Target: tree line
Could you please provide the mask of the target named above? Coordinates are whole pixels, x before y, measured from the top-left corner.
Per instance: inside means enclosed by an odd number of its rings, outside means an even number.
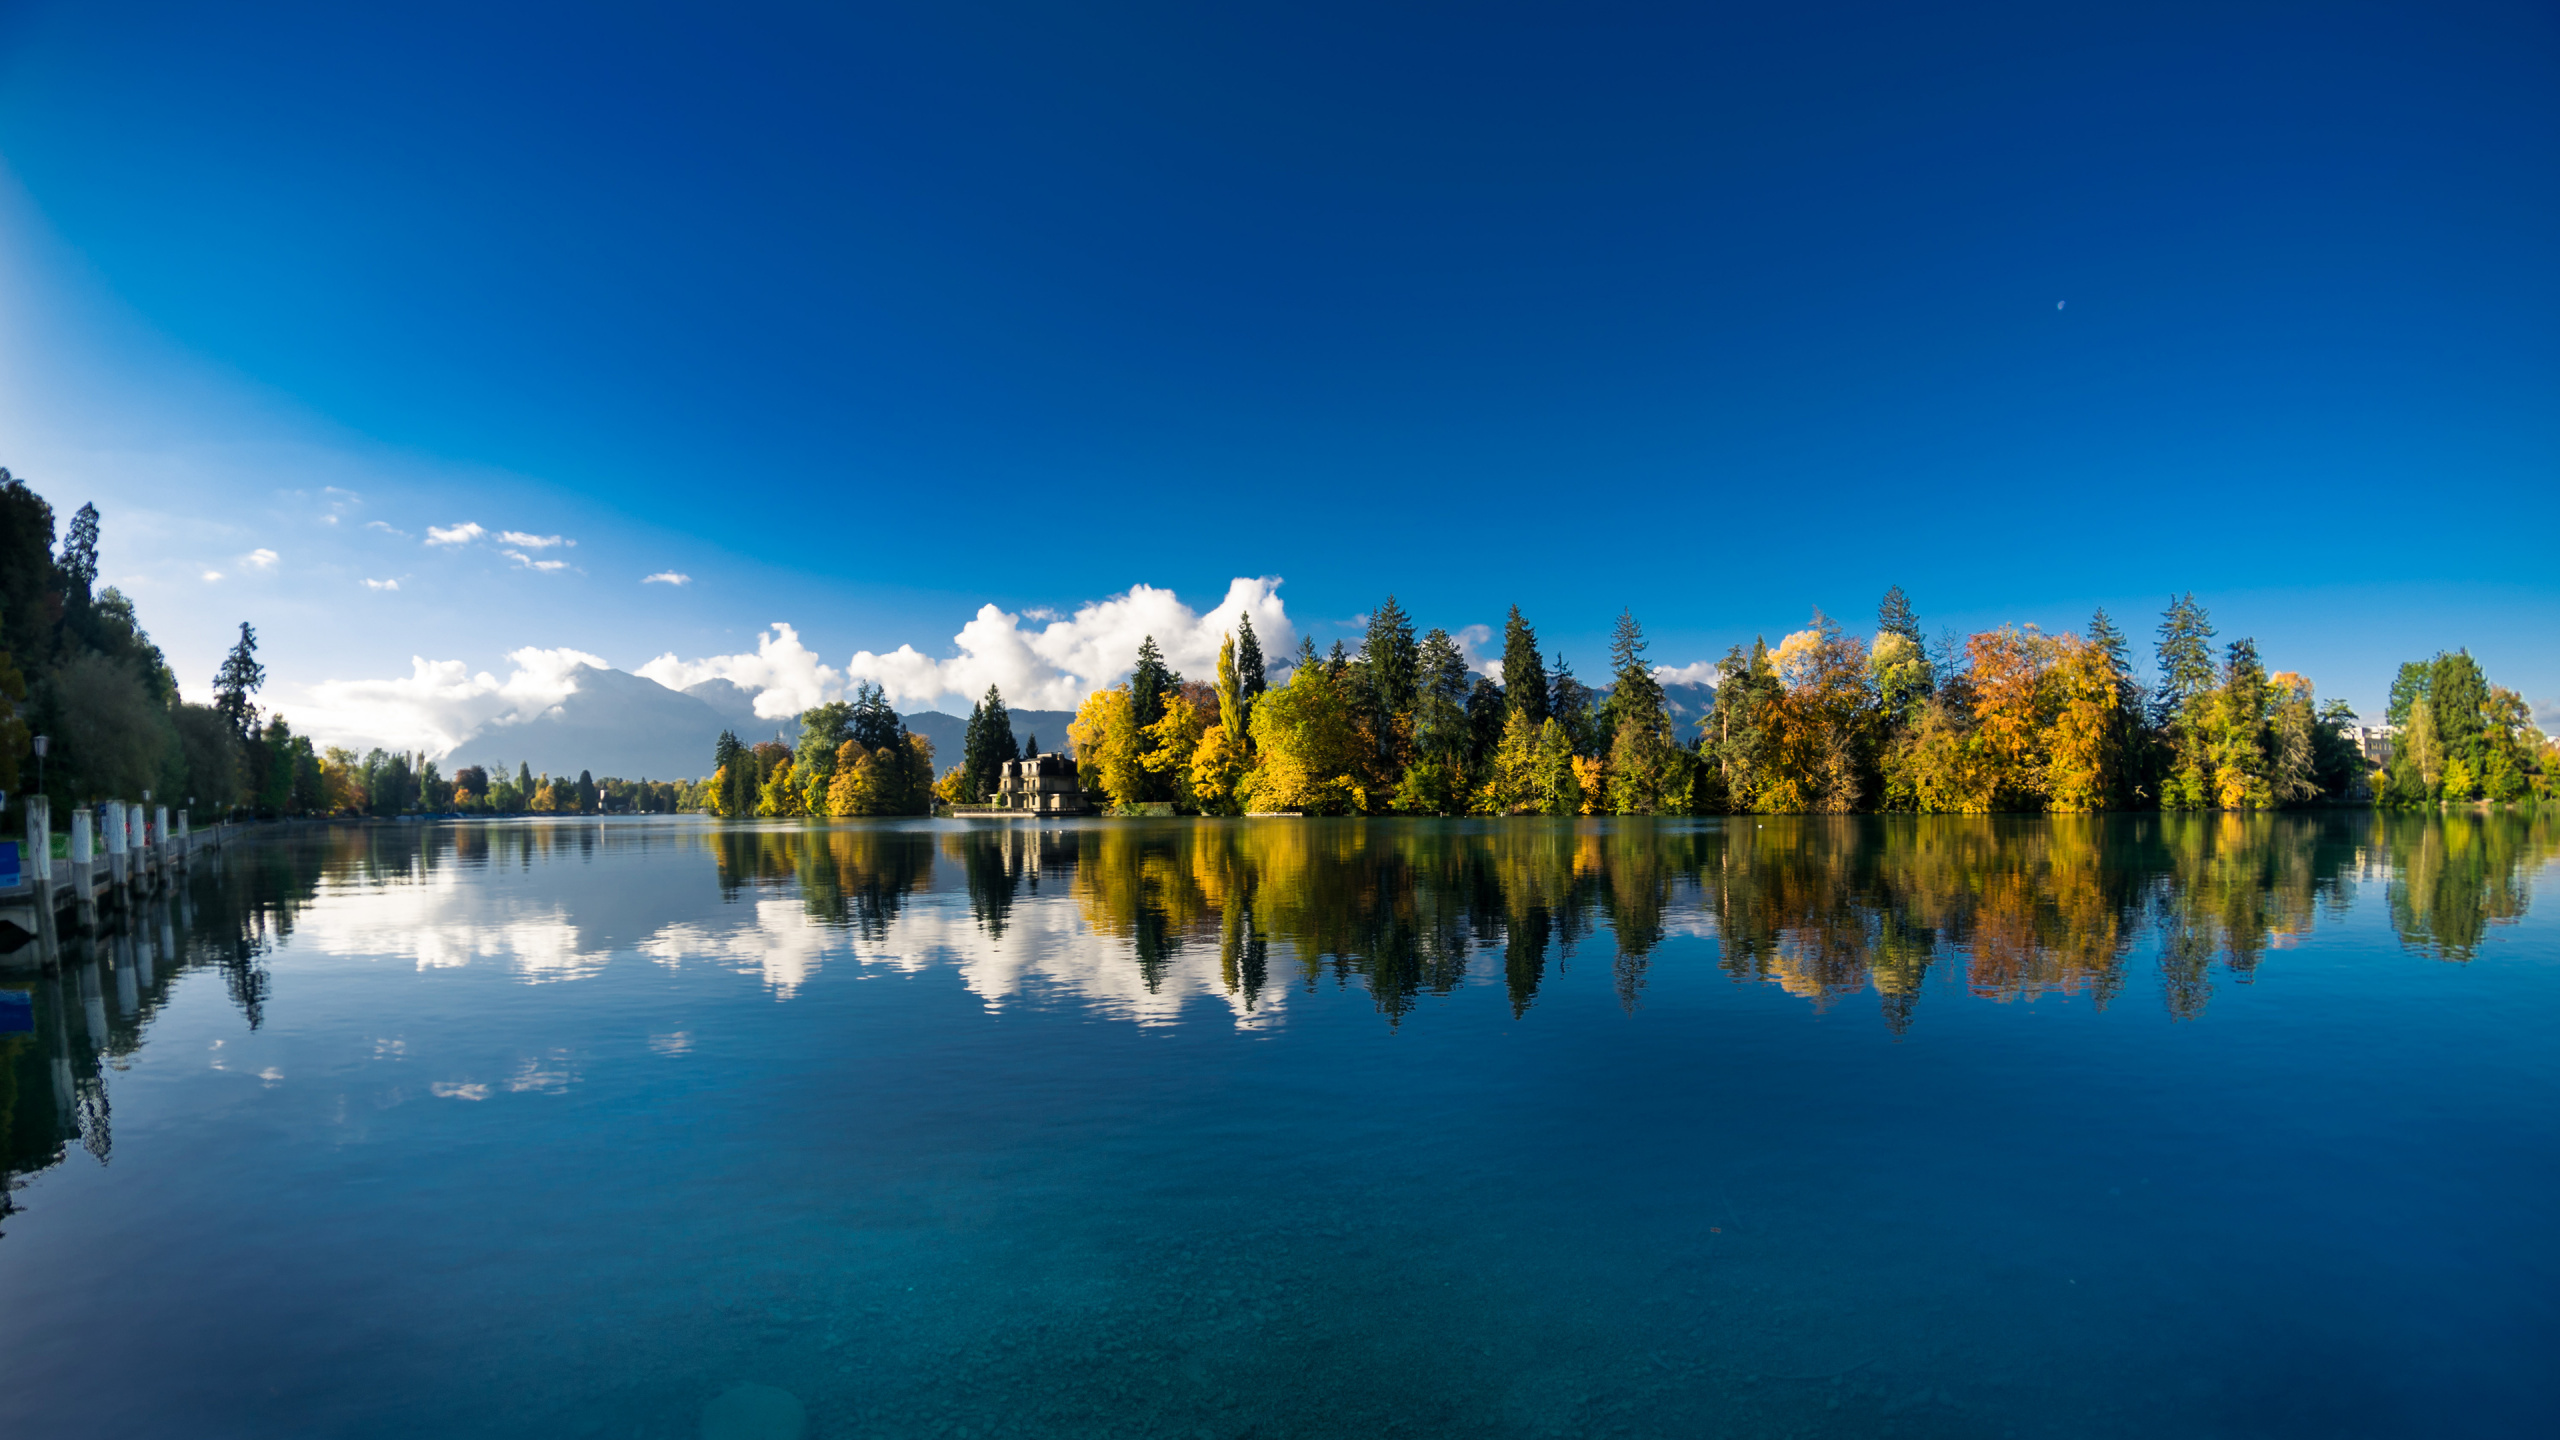
[[[1697,736],[1683,740],[1632,613],[1616,621],[1606,688],[1586,687],[1561,657],[1543,657],[1533,628],[1515,605],[1507,616],[1499,678],[1473,672],[1461,645],[1443,628],[1421,634],[1392,595],[1371,615],[1360,648],[1320,656],[1307,640],[1279,686],[1269,685],[1249,620],[1224,639],[1214,683],[1189,681],[1166,667],[1151,637],[1142,643],[1130,680],[1088,697],[1069,730],[1085,789],[1121,808],[1165,807],[1180,813],[1477,814],[1933,813],[2251,810],[2340,803],[2405,804],[2550,796],[2560,757],[2514,692],[2490,685],[2466,652],[2405,669],[2392,704],[2402,754],[2378,776],[2353,731],[2356,715],[2296,672],[2270,671],[2249,637],[2223,643],[2193,594],[2171,600],[2157,628],[2154,675],[2137,675],[2127,637],[2102,609],[2081,633],[2016,625],[1930,642],[1898,585],[1882,599],[1873,639],[1851,634],[1823,614],[1779,642],[1736,646],[1716,665],[1715,706]],[[994,743],[944,779],[952,796],[983,794],[993,780]],[[1002,715],[1002,697],[991,689],[979,713]]]
[[[101,515],[84,503],[58,541],[53,507],[19,478],[0,467],[0,791],[46,795],[58,813],[99,799],[154,800],[206,820],[244,811],[266,817],[442,813],[545,814],[654,813],[709,808],[709,787],[702,782],[538,777],[521,764],[513,778],[472,765],[448,777],[424,754],[316,746],[279,715],[261,713],[255,698],[265,682],[254,628],[246,622],[215,676],[210,706],[185,702],[162,652],[143,630],[131,599],[97,581]],[[40,760],[33,751],[38,735],[48,742]]]
[[[876,683],[862,682],[852,701],[827,702],[801,713],[798,743],[788,746],[774,740],[746,746],[727,730],[716,741],[713,774],[704,784],[708,810],[726,818],[842,817],[920,815],[930,812],[934,796],[933,749],[924,737],[911,733]]]

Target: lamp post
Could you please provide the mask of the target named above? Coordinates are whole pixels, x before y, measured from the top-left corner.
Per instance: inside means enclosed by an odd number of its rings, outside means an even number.
[[[33,738],[32,744],[33,752],[38,761],[39,777],[38,792],[44,792],[44,761],[49,749],[49,736],[38,735]]]

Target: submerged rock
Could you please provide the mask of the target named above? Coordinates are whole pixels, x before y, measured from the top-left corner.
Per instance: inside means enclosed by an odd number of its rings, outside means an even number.
[[[699,1433],[701,1440],[806,1440],[808,1415],[801,1401],[789,1391],[760,1384],[739,1384],[706,1404],[700,1416]]]

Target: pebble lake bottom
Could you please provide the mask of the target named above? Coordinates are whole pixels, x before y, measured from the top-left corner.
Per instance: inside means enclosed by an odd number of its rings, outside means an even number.
[[[29,946],[0,961],[0,985],[29,994],[33,1029],[0,1036],[10,1211],[0,1219],[0,1435],[50,1436],[1573,1437],[2548,1436],[2560,1433],[2560,1085],[2560,826],[2544,813],[2022,820],[782,822],[746,827],[689,819],[312,826],[241,843],[43,969]]]

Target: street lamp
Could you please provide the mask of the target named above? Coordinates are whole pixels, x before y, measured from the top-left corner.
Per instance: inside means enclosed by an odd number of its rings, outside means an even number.
[[[42,793],[44,789],[44,762],[49,750],[49,736],[38,735],[33,738],[32,746],[34,754],[38,761],[39,775],[38,792]]]

